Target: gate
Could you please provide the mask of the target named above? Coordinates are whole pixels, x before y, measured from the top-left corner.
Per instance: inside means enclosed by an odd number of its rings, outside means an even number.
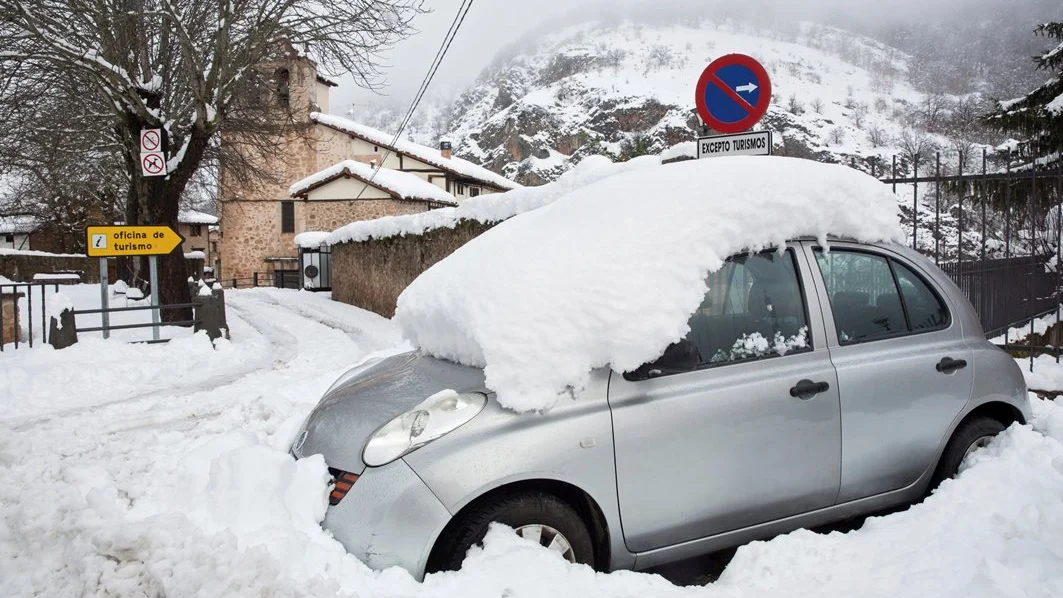
[[[300,288],[312,291],[331,291],[331,247],[324,244],[317,248],[309,249],[300,249]]]

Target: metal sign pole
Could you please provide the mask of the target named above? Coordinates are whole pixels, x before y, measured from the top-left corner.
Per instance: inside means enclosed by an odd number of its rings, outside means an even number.
[[[110,324],[109,319],[109,288],[108,263],[106,257],[99,258],[100,268],[100,284],[102,316],[102,334],[104,339],[108,339],[110,333],[109,328]]]
[[[153,306],[152,312],[153,332],[152,336],[154,341],[158,341],[160,336],[159,326],[160,320],[157,260],[157,256],[151,255],[149,258],[150,282],[151,288],[151,302]]]

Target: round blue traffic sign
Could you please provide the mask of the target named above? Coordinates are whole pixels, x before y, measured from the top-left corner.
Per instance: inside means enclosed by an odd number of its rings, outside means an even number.
[[[740,133],[750,128],[767,112],[771,96],[771,83],[766,71],[761,64],[749,56],[738,54],[730,54],[714,60],[703,72],[698,83],[696,93],[696,103],[699,114],[706,125],[722,133]]]

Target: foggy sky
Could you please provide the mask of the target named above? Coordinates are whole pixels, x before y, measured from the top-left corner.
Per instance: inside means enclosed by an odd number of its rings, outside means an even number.
[[[472,83],[500,49],[546,23],[560,27],[567,15],[575,22],[586,20],[603,11],[623,11],[627,8],[656,7],[672,2],[704,6],[708,13],[714,3],[726,0],[541,0],[475,0],[427,94],[451,98]],[[419,33],[401,43],[385,54],[384,86],[377,93],[357,88],[349,77],[341,77],[341,86],[331,93],[331,112],[338,114],[348,111],[352,104],[380,103],[380,94],[391,104],[408,105],[435,55],[460,4],[460,0],[425,0],[425,6],[433,11],[416,18],[414,23]],[[947,23],[950,15],[960,11],[972,11],[988,5],[1057,5],[1051,0],[748,0],[775,14],[792,15],[796,19],[810,19],[859,26],[880,26],[891,23],[900,24],[913,19]]]

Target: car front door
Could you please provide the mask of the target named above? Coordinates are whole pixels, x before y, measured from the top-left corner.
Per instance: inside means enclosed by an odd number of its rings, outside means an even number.
[[[907,487],[915,482],[932,464],[947,431],[970,397],[973,381],[972,352],[965,341],[960,323],[950,316],[955,311],[924,269],[933,267],[921,260],[909,259],[897,252],[847,243],[832,243],[829,251],[806,243],[809,261],[816,264],[815,282],[822,300],[832,361],[836,367],[841,395],[842,439],[840,503]]]
[[[735,257],[708,278],[709,292],[690,322],[691,330],[684,342],[696,347],[701,359],[688,372],[650,365],[630,374],[612,374],[608,396],[613,416],[618,495],[625,540],[630,551],[642,552],[834,505],[840,480],[839,385],[824,340],[825,334],[815,289],[809,283],[810,265],[804,255],[792,250]]]

